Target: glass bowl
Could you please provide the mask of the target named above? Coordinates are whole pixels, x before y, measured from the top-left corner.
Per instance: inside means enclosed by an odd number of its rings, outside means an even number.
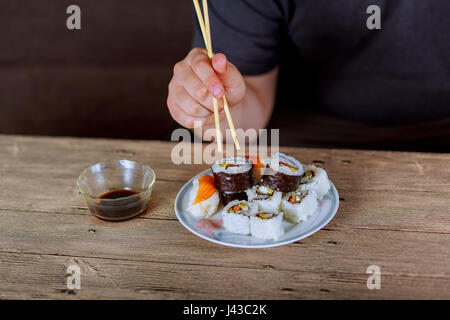
[[[133,161],[125,160],[118,160],[106,162],[96,164],[84,170],[78,179],[77,184],[79,191],[84,197],[89,208],[93,215],[101,219],[115,221],[133,218],[147,209],[149,201],[156,178],[154,170],[147,165],[143,165]]]

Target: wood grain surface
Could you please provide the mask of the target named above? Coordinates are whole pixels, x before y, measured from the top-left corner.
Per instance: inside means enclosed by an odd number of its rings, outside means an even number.
[[[205,169],[207,165],[175,165],[169,160],[173,142],[32,137],[0,135],[0,178],[2,190],[0,194],[0,298],[75,299],[261,299],[410,299],[415,298],[450,299],[450,154],[436,154],[322,149],[280,148],[305,163],[313,163],[326,169],[340,194],[340,207],[336,216],[324,229],[305,239],[283,247],[264,249],[241,249],[225,247],[205,241],[190,233],[177,221],[173,208],[175,196],[183,184],[194,175]],[[117,223],[102,221],[92,216],[76,187],[76,179],[84,168],[101,161],[126,158],[148,164],[156,170],[157,180],[147,213],[135,219]],[[66,286],[67,266],[74,263],[81,267],[81,290],[68,290]],[[377,264],[381,270],[381,290],[368,290],[366,268]]]

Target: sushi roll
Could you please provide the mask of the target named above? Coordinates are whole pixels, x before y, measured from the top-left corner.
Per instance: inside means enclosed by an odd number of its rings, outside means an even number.
[[[274,190],[282,192],[290,192],[296,190],[304,173],[302,164],[294,158],[281,153],[277,153],[269,159],[264,159],[265,167],[260,184],[268,187]]]
[[[297,191],[288,193],[283,197],[282,204],[282,210],[284,213],[284,218],[289,221],[294,223],[298,223],[302,221],[306,221],[310,216],[314,214],[318,207],[317,194],[312,190],[308,190],[304,191]]]
[[[210,175],[205,175],[200,177],[193,180],[193,186],[190,193],[188,211],[196,218],[207,218],[213,215],[217,211],[220,201],[218,192],[215,186],[213,177]]]
[[[232,201],[237,200],[243,200],[247,201],[248,200],[248,196],[246,191],[241,191],[243,192],[220,192],[220,196],[224,205],[226,205]]]
[[[253,165],[250,159],[243,157],[227,157],[229,158],[224,158],[213,163],[211,167],[216,185],[219,192],[227,192],[229,193],[242,192],[252,187],[253,183]]]
[[[223,224],[224,228],[230,232],[234,233],[245,234],[250,234],[250,216],[255,215],[258,210],[257,205],[254,204],[247,201],[236,200],[229,203],[223,210],[222,214],[223,220]]]
[[[265,212],[272,213],[279,213],[281,204],[282,197],[282,193],[269,188],[265,186],[257,185],[247,191],[248,200],[258,205],[258,209]]]
[[[325,194],[327,194],[331,186],[327,175],[326,171],[319,167],[314,166],[310,165],[305,168],[303,177],[301,179],[300,184],[298,190],[303,191],[308,190],[312,190],[316,192],[318,197],[322,199]]]
[[[277,239],[283,235],[284,231],[282,224],[283,213],[274,213],[260,212],[250,217],[250,229],[251,235],[258,238],[267,239]]]

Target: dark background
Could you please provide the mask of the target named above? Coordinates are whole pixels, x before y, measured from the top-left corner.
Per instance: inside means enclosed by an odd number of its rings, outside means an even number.
[[[79,0],[75,1],[57,0],[1,0],[0,5],[0,105],[0,132],[10,133],[151,139],[169,139],[171,130],[175,126],[166,108],[167,86],[172,74],[172,65],[184,56],[190,47],[193,21],[190,1],[174,0]],[[74,3],[81,7],[82,30],[71,31],[66,28],[66,8]]]
[[[174,63],[183,58],[190,48],[194,23],[192,2],[187,0],[79,0],[75,1],[57,0],[1,0],[0,8],[0,133],[22,134],[167,140],[178,125],[172,120],[166,106],[167,86],[170,80]],[[281,129],[281,144],[297,146],[403,150],[450,152],[450,120],[444,119],[430,123],[397,127],[368,125],[316,113],[301,104],[302,94],[300,90],[288,86],[289,75],[283,72],[283,65],[279,100],[269,127]],[[71,31],[66,28],[66,8],[72,4],[80,5],[82,13],[82,30]],[[296,94],[294,99],[287,94],[293,90]]]

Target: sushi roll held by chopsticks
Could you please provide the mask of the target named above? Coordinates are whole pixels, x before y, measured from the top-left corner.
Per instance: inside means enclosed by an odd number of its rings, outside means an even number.
[[[200,177],[193,180],[193,186],[190,193],[188,211],[196,218],[207,218],[215,214],[218,208],[220,200],[218,192],[215,186],[214,180],[211,175],[205,175]]]
[[[250,229],[251,235],[258,238],[267,239],[277,239],[284,234],[284,230],[282,226],[283,213],[282,212],[278,214],[276,213],[259,212],[255,215],[250,217]]]
[[[248,200],[246,190],[252,188],[253,184],[253,165],[250,159],[243,157],[227,157],[229,158],[224,158],[213,163],[211,167],[216,185],[220,193],[224,205],[227,205],[230,201],[237,200]]]
[[[298,191],[287,193],[283,198],[281,206],[284,213],[284,218],[289,221],[293,223],[298,223],[302,221],[306,221],[308,218],[314,214],[318,207],[317,194],[312,190],[307,190],[305,191]]]
[[[250,234],[250,217],[256,214],[258,210],[257,205],[247,201],[236,200],[229,203],[223,210],[222,214],[223,220],[223,224],[224,228],[230,232],[234,233],[243,234],[245,235]]]

